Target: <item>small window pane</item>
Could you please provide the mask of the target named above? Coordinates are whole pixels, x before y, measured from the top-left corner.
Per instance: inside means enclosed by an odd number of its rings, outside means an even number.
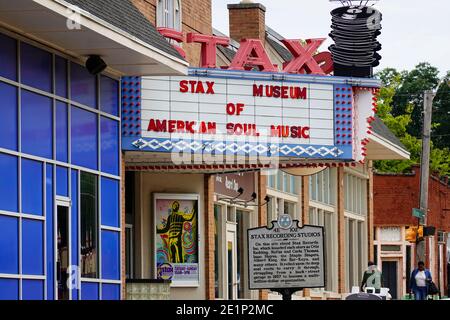
[[[56,105],[56,160],[63,162],[68,162],[68,111],[67,104],[61,102],[57,102]]]
[[[13,39],[2,34],[0,34],[0,76],[16,81],[17,81],[17,40]]]
[[[97,176],[85,173],[81,173],[81,243],[81,273],[82,277],[93,278],[98,278],[98,208],[97,185]]]
[[[101,203],[102,217],[101,221],[103,225],[114,227],[119,227],[119,204],[120,194],[119,181],[107,178],[101,178],[101,191],[102,189],[101,198]]]
[[[4,279],[0,278],[0,300],[18,300],[19,298],[19,281],[15,279]]]
[[[55,60],[55,85],[56,95],[66,98],[67,98],[67,60],[56,55]]]
[[[56,194],[60,196],[64,196],[68,197],[68,169],[63,167],[57,166],[56,171],[57,182],[56,185],[57,186],[56,190]]]
[[[0,215],[0,273],[7,274],[19,274],[19,264],[18,260],[19,252],[19,246],[18,218]]]
[[[120,285],[114,284],[103,284],[102,287],[102,300],[120,300]]]
[[[48,92],[52,92],[52,56],[50,53],[38,48],[25,43],[21,43],[21,79],[22,83],[35,88]]]
[[[118,117],[119,111],[119,85],[117,81],[105,76],[101,76],[101,96],[100,100],[101,106],[101,110]]]
[[[101,117],[101,171],[115,175],[119,175],[119,126],[117,121]]]
[[[30,214],[38,215],[43,216],[43,168],[42,163],[32,160],[22,159],[22,209],[23,213]]]
[[[81,300],[99,300],[99,284],[96,283],[82,282],[81,287]]]
[[[97,88],[96,81],[96,77],[90,74],[87,69],[80,65],[75,63],[71,63],[71,99],[77,102],[90,107],[97,108],[97,98],[96,94]]]
[[[18,114],[17,89],[10,85],[0,82],[1,111],[0,122],[0,147],[3,148],[17,151],[18,133],[17,125],[18,123]]]
[[[53,116],[52,100],[46,97],[27,91],[22,91],[22,115],[21,125],[22,134],[21,139],[23,152],[34,155],[51,159],[53,156],[53,139],[53,126],[52,122]]]
[[[102,278],[105,279],[120,280],[120,259],[119,254],[120,250],[119,245],[119,234],[118,232],[102,230]]]
[[[41,280],[26,280],[24,279],[22,283],[22,299],[25,300],[43,300],[44,298],[44,282]]]
[[[0,210],[2,210],[14,212],[18,212],[18,161],[16,157],[0,153]]]
[[[30,275],[44,275],[43,249],[43,222],[35,220],[23,219],[22,222],[22,273]]]
[[[71,148],[72,164],[97,170],[98,166],[98,156],[97,152],[98,146],[97,135],[98,137],[97,122],[97,117],[95,114],[76,107],[72,107],[71,120]]]

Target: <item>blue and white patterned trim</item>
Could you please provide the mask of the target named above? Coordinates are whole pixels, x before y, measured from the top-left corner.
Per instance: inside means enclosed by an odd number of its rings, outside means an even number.
[[[285,157],[308,158],[331,159],[351,159],[351,146],[335,147],[337,146],[309,145],[283,144],[240,142],[208,141],[159,139],[135,138],[128,137],[123,139],[123,150],[128,151],[163,152],[163,153],[180,152],[186,152],[194,154],[234,155],[239,156]]]

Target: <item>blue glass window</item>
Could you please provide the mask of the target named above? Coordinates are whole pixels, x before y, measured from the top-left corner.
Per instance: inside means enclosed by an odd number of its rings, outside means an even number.
[[[97,170],[98,166],[98,140],[97,119],[97,115],[95,114],[76,107],[72,107],[71,118],[71,159],[73,164]]]
[[[54,299],[54,284],[53,286],[55,280],[54,275],[55,258],[54,249],[54,233],[53,210],[54,200],[53,179],[53,166],[47,163],[46,168],[46,230],[47,259],[47,297],[50,301]]]
[[[119,227],[119,202],[120,196],[119,185],[119,181],[107,178],[101,178],[101,209],[102,213],[101,218],[102,225],[114,227]]]
[[[22,42],[21,45],[21,80],[23,84],[48,92],[53,92],[52,87],[52,54],[46,51]]]
[[[108,77],[102,75],[101,78],[100,90],[101,94],[100,101],[101,106],[101,110],[112,115],[117,116],[119,115],[119,86],[118,81],[112,79]]]
[[[13,150],[17,150],[18,132],[17,128],[18,122],[18,112],[17,93],[17,89],[14,87],[6,84],[0,81],[1,112],[0,121],[0,147]]]
[[[102,230],[102,244],[101,248],[102,256],[102,278],[116,280],[120,279],[120,269],[119,246],[119,233],[114,231]]]
[[[102,287],[102,300],[120,300],[120,285],[112,284],[103,284]]]
[[[22,152],[34,155],[51,159],[53,158],[53,139],[53,126],[52,122],[53,116],[52,100],[44,96],[29,92],[24,90],[22,93],[22,111],[21,118],[22,128],[21,126],[22,134],[21,138],[22,146]]]
[[[18,218],[0,215],[0,273],[7,274],[18,274],[19,270],[18,262],[19,250],[19,239]]]
[[[19,298],[19,281],[14,279],[4,279],[0,278],[0,300],[18,300]]]
[[[89,73],[86,68],[80,65],[75,63],[71,63],[71,99],[77,102],[85,105],[90,107],[97,108],[97,94],[96,96],[97,88],[97,78]]]
[[[67,98],[67,60],[56,55],[55,60],[55,87],[56,95],[66,98]]]
[[[18,161],[16,157],[0,153],[0,210],[2,210],[14,212],[18,212]]]
[[[63,167],[57,166],[56,171],[57,182],[56,185],[56,194],[60,196],[64,196],[68,197],[68,169]]]
[[[13,39],[2,34],[0,34],[0,76],[16,81],[17,79],[17,40]]]
[[[26,159],[22,159],[22,209],[23,213],[30,214],[39,215],[43,216],[43,167],[41,162]]]
[[[55,123],[56,129],[56,160],[63,162],[68,162],[68,109],[66,104],[61,102],[57,102],[56,105],[56,125]]]
[[[84,300],[99,300],[99,285],[98,283],[94,283],[82,282],[81,287],[81,299]]]
[[[22,299],[25,300],[44,300],[44,282],[41,280],[28,280],[24,279],[22,282]]]
[[[101,116],[101,171],[115,175],[119,175],[119,127],[118,122]]]
[[[22,219],[22,273],[30,275],[43,275],[44,273],[43,244],[44,244],[43,237],[43,222],[38,220]]]

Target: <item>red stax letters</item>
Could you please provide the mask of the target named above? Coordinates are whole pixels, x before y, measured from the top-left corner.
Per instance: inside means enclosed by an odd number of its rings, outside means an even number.
[[[261,71],[272,72],[278,72],[277,68],[273,65],[260,40],[252,39],[245,39],[240,43],[240,47],[233,60],[231,64],[229,69],[234,70],[250,70],[256,67]]]
[[[157,28],[157,30],[160,34],[169,39],[171,39],[176,41],[181,44],[184,40],[184,38],[183,33],[170,28]],[[173,45],[174,49],[176,49],[180,54],[183,58],[186,58],[186,54],[184,50],[181,47]]]
[[[297,74],[316,74],[323,75],[330,74],[333,70],[333,60],[330,52],[325,52],[317,53],[317,50],[325,40],[324,38],[307,39],[305,46],[298,40],[282,40],[283,43],[293,55],[293,60],[284,63],[282,72]],[[277,67],[271,61],[260,39],[243,39],[229,69],[233,70],[252,70],[256,67],[259,71],[274,72],[278,72]],[[202,45],[201,56],[201,67],[206,68],[217,68],[216,54],[217,45],[229,46],[230,38],[192,33],[187,33],[187,43],[199,43]],[[158,28],[158,31],[167,38],[172,39],[180,43],[184,41],[183,33],[169,28]],[[185,59],[186,55],[182,48],[178,46],[173,46]]]
[[[325,72],[321,68],[317,62],[313,57],[313,55],[320,46],[326,39],[324,37],[319,39],[307,39],[305,48],[301,43],[300,40],[290,40],[286,39],[282,40],[283,44],[287,47],[294,57],[294,59],[284,64],[283,71],[287,73],[299,73],[305,67],[309,72],[307,73],[325,75]]]
[[[183,80],[181,81],[180,82],[180,92],[184,93],[191,92],[189,93],[206,94],[215,94],[214,87],[215,82],[211,81],[206,81],[206,88],[205,86],[203,82],[204,81],[187,80]]]
[[[329,52],[321,52],[314,56],[314,60],[318,63],[325,74],[328,74],[334,71],[334,65],[331,53]],[[304,70],[303,68],[304,72],[306,72],[305,68]]]
[[[209,35],[198,34],[192,33],[187,33],[187,43],[201,43],[202,46],[201,51],[201,67],[206,68],[217,68],[216,61],[217,55],[216,46],[219,45],[227,47],[230,43],[230,39],[225,37],[221,37]]]

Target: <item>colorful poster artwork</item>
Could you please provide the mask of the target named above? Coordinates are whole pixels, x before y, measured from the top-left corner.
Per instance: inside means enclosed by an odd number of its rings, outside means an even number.
[[[157,279],[171,280],[173,285],[193,285],[198,284],[199,280],[198,249],[198,200],[187,199],[168,197],[159,196],[155,197],[156,241],[156,259]]]

